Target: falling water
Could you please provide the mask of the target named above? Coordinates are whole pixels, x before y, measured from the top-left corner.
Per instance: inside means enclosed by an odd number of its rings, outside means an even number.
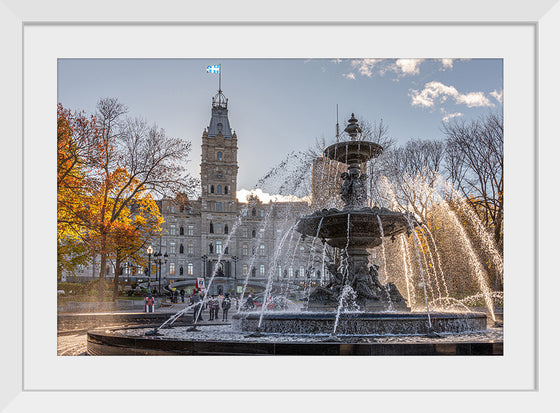
[[[323,222],[324,216],[322,216],[320,221],[318,227],[316,235],[312,241],[311,248],[311,252],[310,257],[308,261],[307,268],[311,268],[313,264],[315,255],[315,248],[314,248],[316,240],[318,239],[321,227]],[[308,281],[309,281],[309,284],[307,294],[307,300],[306,308],[310,307],[309,306],[309,302],[311,290],[311,276]]]
[[[449,293],[447,284],[444,273],[443,273],[440,255],[434,238],[432,233],[426,224],[422,226],[426,231],[428,235],[429,235],[433,245],[435,254],[436,255],[437,263],[442,281],[444,287],[446,298],[449,298]]]
[[[252,254],[250,262],[249,261],[248,271],[245,278],[240,299],[240,303],[242,304],[247,286],[249,278],[251,274],[257,254],[257,248],[256,248],[263,236],[265,231],[268,224],[268,219],[272,212],[272,208],[270,208],[266,215],[263,224],[262,229],[263,230],[259,229],[257,238],[255,240],[252,246],[254,248],[254,252]],[[242,310],[241,309],[242,305],[239,305],[238,312]]]
[[[460,223],[455,213],[446,201],[442,203],[453,223],[460,233],[461,238],[463,242],[461,243],[469,257],[473,268],[474,274],[483,295],[487,307],[494,322],[496,321],[492,296],[492,292],[484,275],[484,271],[480,262],[474,251],[471,242],[466,233],[463,227]]]
[[[410,229],[411,228],[416,249],[416,253],[418,261],[420,273],[422,281],[425,299],[426,308],[427,312],[429,328],[432,328],[430,311],[429,308],[428,297],[426,287],[426,283],[423,272],[421,260],[420,255],[420,250],[419,246],[418,237],[415,230],[413,225],[407,215],[406,217],[408,221]]]
[[[403,259],[403,263],[405,278],[407,292],[408,304],[412,309],[412,303],[416,304],[415,289],[413,284],[412,275],[410,271],[411,266],[409,260],[407,249],[407,244],[404,237],[404,233],[399,236],[400,246]],[[410,287],[412,283],[412,288]],[[412,297],[410,296],[412,292]]]
[[[336,335],[336,331],[340,314],[342,308],[347,295],[351,292],[353,293],[353,290],[349,284],[348,286],[348,274],[349,270],[348,255],[348,249],[350,242],[350,214],[348,214],[347,225],[347,243],[344,252],[344,257],[341,264],[343,267],[343,289],[340,295],[339,299],[339,303],[337,309],[337,313],[335,318],[335,322],[333,331],[333,335]]]
[[[282,238],[278,247],[275,252],[272,263],[269,267],[268,278],[263,298],[263,303],[261,308],[261,312],[257,329],[260,329],[265,311],[268,303],[267,302],[270,292],[278,260],[281,250],[289,232],[286,232]]]
[[[429,266],[432,270],[435,281],[436,287],[438,294],[438,299],[441,299],[442,297],[437,271],[436,265],[433,256],[431,249],[431,246],[423,229],[426,225],[421,225],[419,228],[422,234],[424,239],[426,242],[426,250],[427,250],[430,261]],[[424,252],[424,256],[426,257],[426,255]],[[437,297],[433,296],[435,300],[435,298]]]
[[[384,233],[382,224],[381,219],[379,215],[377,215],[377,219],[380,231],[381,237],[381,249],[382,253],[383,271],[384,278],[383,279],[383,280],[385,284],[388,280],[387,269],[386,257],[386,253],[384,243]]]
[[[240,214],[239,218],[234,224],[227,238],[222,251],[218,256],[218,260],[213,272],[210,280],[207,286],[201,303],[197,314],[194,315],[194,322],[195,326],[199,318],[207,298],[208,292],[217,272],[217,270],[224,254],[223,251],[225,251],[228,247],[232,237],[241,222],[242,214]],[[196,307],[197,303],[185,307],[172,316],[153,331],[156,331],[169,325],[170,326],[180,317],[185,314],[191,309]]]

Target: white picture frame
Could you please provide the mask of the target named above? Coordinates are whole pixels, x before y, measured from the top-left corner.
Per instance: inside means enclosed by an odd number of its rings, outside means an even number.
[[[438,411],[471,411],[476,403],[489,408],[542,410],[554,395],[554,362],[557,358],[553,337],[555,292],[558,286],[552,263],[556,252],[551,241],[549,222],[555,216],[550,188],[558,188],[551,169],[556,163],[558,140],[555,136],[556,99],[560,92],[556,72],[559,62],[556,41],[559,37],[560,7],[557,0],[545,0],[516,4],[503,0],[454,4],[435,0],[418,2],[410,0],[383,4],[353,1],[327,7],[323,4],[284,2],[264,8],[261,3],[253,1],[232,2],[216,1],[195,5],[178,4],[164,9],[160,3],[123,1],[118,3],[102,0],[88,6],[62,0],[45,3],[34,1],[0,0],[0,34],[3,59],[1,89],[6,92],[0,104],[4,128],[2,170],[5,180],[3,213],[6,222],[2,246],[6,271],[3,321],[5,334],[2,341],[2,375],[0,409],[19,412],[52,409],[59,411],[137,409],[157,410],[164,408],[211,408],[217,404],[228,404],[229,409],[246,409],[244,398],[259,406],[284,407],[288,402],[313,399],[313,409],[347,409],[356,403],[383,408]],[[43,243],[31,244],[23,237],[34,217],[49,213],[53,205],[31,202],[24,196],[24,175],[19,172],[28,170],[25,148],[24,113],[27,109],[23,94],[35,85],[25,83],[24,36],[28,27],[99,27],[117,22],[124,28],[144,29],[160,23],[167,27],[247,27],[253,30],[270,27],[288,30],[302,24],[323,29],[342,27],[432,27],[440,29],[492,25],[498,28],[527,27],[534,36],[534,94],[535,138],[525,144],[536,153],[529,163],[536,168],[525,172],[534,179],[526,201],[529,213],[511,225],[530,229],[523,237],[526,248],[534,253],[532,264],[536,308],[531,309],[535,324],[526,334],[533,338],[533,347],[528,349],[534,357],[534,372],[527,384],[512,388],[492,387],[467,390],[408,389],[400,394],[398,388],[383,391],[363,390],[357,392],[311,389],[306,392],[268,388],[260,390],[242,384],[234,387],[239,391],[223,388],[217,399],[212,393],[212,385],[194,392],[183,389],[171,391],[151,390],[151,383],[136,390],[119,391],[85,388],[78,390],[56,388],[54,384],[68,363],[82,363],[75,371],[88,375],[87,364],[73,358],[59,358],[60,370],[49,369],[53,383],[52,389],[26,386],[25,368],[26,354],[37,346],[52,346],[51,342],[30,341],[23,328],[25,300],[33,300],[36,309],[42,307],[41,296],[27,294],[23,287],[26,277],[37,276],[28,273],[29,246],[40,249]],[[157,363],[140,356],[130,363],[144,363],[158,373]],[[53,307],[43,290],[46,311]],[[269,55],[261,51],[262,57],[276,57],[272,48]],[[506,330],[504,352],[508,352],[508,335]],[[110,370],[111,357],[102,362]],[[427,380],[436,372],[426,371]],[[329,44],[324,44],[323,54],[328,52]],[[53,124],[56,103],[52,102]],[[334,378],[341,380],[335,367]],[[504,106],[507,112],[507,88]],[[53,254],[49,246],[45,254]],[[258,359],[248,364],[261,363]]]

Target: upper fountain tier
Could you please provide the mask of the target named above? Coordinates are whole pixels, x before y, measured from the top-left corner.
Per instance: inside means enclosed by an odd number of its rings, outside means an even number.
[[[351,140],[343,142],[338,142],[326,148],[323,152],[323,156],[349,165],[358,165],[380,155],[383,150],[382,146],[372,142],[361,140],[357,140],[357,136],[363,131],[358,124],[353,112],[351,117],[348,121],[348,124],[344,131],[350,136]]]

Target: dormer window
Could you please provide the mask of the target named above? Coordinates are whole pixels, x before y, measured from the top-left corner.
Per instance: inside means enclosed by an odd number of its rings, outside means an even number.
[[[222,123],[218,123],[217,126],[218,131],[222,131],[223,127],[223,124]]]
[[[217,154],[217,159],[218,161],[222,161],[223,159],[223,153],[220,151],[218,151]]]

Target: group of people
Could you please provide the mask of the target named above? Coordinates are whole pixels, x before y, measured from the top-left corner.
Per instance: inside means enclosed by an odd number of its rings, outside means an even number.
[[[222,309],[222,321],[228,321],[228,312],[231,307],[232,302],[229,293],[225,293],[225,295],[211,295],[206,304],[209,311],[209,321],[219,320],[219,310]],[[194,306],[194,311],[195,317],[198,316],[197,321],[204,321],[202,317],[202,308],[204,296],[204,290],[195,290],[191,297],[190,304]]]

